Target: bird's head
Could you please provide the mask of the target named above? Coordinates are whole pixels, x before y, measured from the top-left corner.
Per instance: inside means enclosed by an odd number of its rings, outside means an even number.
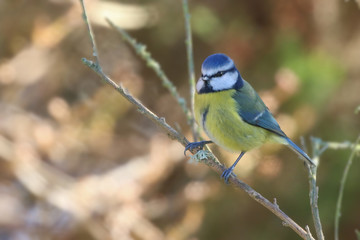
[[[204,61],[202,65],[201,71],[202,73],[196,85],[196,89],[199,94],[206,93],[216,92],[221,91],[232,89],[240,89],[243,85],[243,80],[240,74],[234,64],[231,58],[224,54],[218,53],[208,56]]]

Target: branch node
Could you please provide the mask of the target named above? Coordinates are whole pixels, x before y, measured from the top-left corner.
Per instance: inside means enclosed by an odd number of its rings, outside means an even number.
[[[308,225],[307,226],[306,224],[305,229],[307,233],[307,237],[306,238],[307,240],[311,240],[313,238]]]
[[[85,58],[82,58],[81,61],[87,66],[91,68],[97,67],[96,66],[96,64],[92,61]]]
[[[279,204],[278,206],[277,200],[278,199],[274,198],[273,203],[278,210],[279,208]]]
[[[145,110],[141,108],[137,108],[137,111],[142,114],[146,113],[145,112]]]
[[[284,227],[289,227],[289,224],[288,223],[283,221],[282,224]]]

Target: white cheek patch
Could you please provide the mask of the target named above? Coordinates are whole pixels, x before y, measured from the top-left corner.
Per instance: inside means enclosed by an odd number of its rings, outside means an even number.
[[[238,77],[238,72],[236,71],[231,71],[233,72],[228,72],[223,75],[224,76],[219,77],[215,77],[210,80],[210,85],[211,85],[213,90],[216,91],[218,91],[230,89],[234,86],[237,81]]]
[[[204,81],[200,78],[197,83],[196,85],[196,89],[199,94],[200,90],[204,87]]]
[[[229,69],[233,67],[234,65],[233,61],[231,59],[229,62],[224,65],[219,65],[215,67],[213,66],[210,68],[204,68],[206,67],[202,66],[201,72],[206,75],[210,76],[215,74],[220,71],[223,71],[225,69]]]

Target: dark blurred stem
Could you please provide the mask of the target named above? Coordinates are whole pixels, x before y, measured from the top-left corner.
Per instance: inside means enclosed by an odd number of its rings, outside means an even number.
[[[335,240],[339,240],[339,223],[341,215],[342,198],[343,198],[344,189],[347,177],[354,158],[357,151],[357,146],[359,143],[360,139],[360,135],[359,135],[354,145],[350,156],[345,167],[340,184],[339,194],[338,197],[336,207],[334,225],[335,225],[334,230],[334,238]]]
[[[183,9],[185,22],[186,40],[185,40],[187,52],[188,70],[189,74],[189,78],[190,92],[191,96],[194,94],[195,82],[194,59],[193,55],[192,36],[191,29],[191,25],[190,21],[191,17],[188,6],[188,2],[187,0],[183,0]]]
[[[191,122],[190,122],[194,141],[196,142],[198,140],[199,134],[199,129],[195,123],[194,114],[194,104],[195,82],[194,60],[193,52],[192,37],[191,25],[191,21],[190,23],[191,16],[189,11],[188,2],[187,0],[183,0],[183,9],[185,24],[186,39],[185,41],[187,52],[188,73],[189,75],[190,96],[191,100],[191,111],[192,115]]]
[[[185,147],[189,142],[183,135],[175,130],[165,122],[164,118],[160,118],[143,105],[135,98],[124,89],[121,85],[114,82],[103,72],[99,64],[98,59],[95,63],[84,58],[82,60],[84,64],[97,73],[105,82],[111,86],[133,105],[135,105],[140,113],[154,122],[158,126],[167,133],[170,138],[176,140]],[[315,239],[308,235],[308,233],[282,211],[280,209],[278,205],[271,202],[265,198],[245,183],[232,175],[229,180],[235,187],[244,191],[253,199],[269,210],[283,221],[284,225],[289,227],[298,234],[301,238],[315,240]],[[209,166],[220,175],[227,169],[224,165],[220,163],[212,153],[209,153],[210,155],[202,161]],[[84,6],[83,0],[80,1],[83,7],[84,15],[83,15],[89,31],[91,29]],[[92,32],[90,38],[93,45],[94,55],[96,59],[97,59],[97,50],[95,46],[95,42]],[[195,150],[191,153],[196,154],[199,150]]]
[[[322,226],[319,213],[318,202],[318,193],[319,189],[316,184],[316,180],[317,168],[319,165],[319,158],[320,154],[326,149],[321,149],[321,140],[316,138],[311,138],[312,143],[313,155],[313,160],[315,164],[315,166],[311,166],[307,165],[308,169],[309,187],[310,188],[309,192],[310,204],[315,228],[317,237],[318,240],[325,240],[322,228]]]

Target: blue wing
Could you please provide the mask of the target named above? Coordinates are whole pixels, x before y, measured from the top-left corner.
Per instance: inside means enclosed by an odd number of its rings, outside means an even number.
[[[233,97],[237,102],[238,109],[238,113],[243,120],[249,124],[263,128],[280,136],[284,138],[287,142],[289,147],[297,153],[303,158],[311,165],[315,165],[311,159],[305,152],[289,139],[286,135],[281,129],[279,125],[266,106],[258,95],[252,87],[244,80],[244,86],[241,88],[236,90]]]
[[[258,95],[252,87],[244,80],[244,85],[241,89],[237,89],[233,96],[233,98],[237,101],[238,105],[238,113],[243,120],[248,123],[252,125],[260,127],[272,132],[280,136],[287,138],[286,134],[282,131],[279,125],[266,106]]]

